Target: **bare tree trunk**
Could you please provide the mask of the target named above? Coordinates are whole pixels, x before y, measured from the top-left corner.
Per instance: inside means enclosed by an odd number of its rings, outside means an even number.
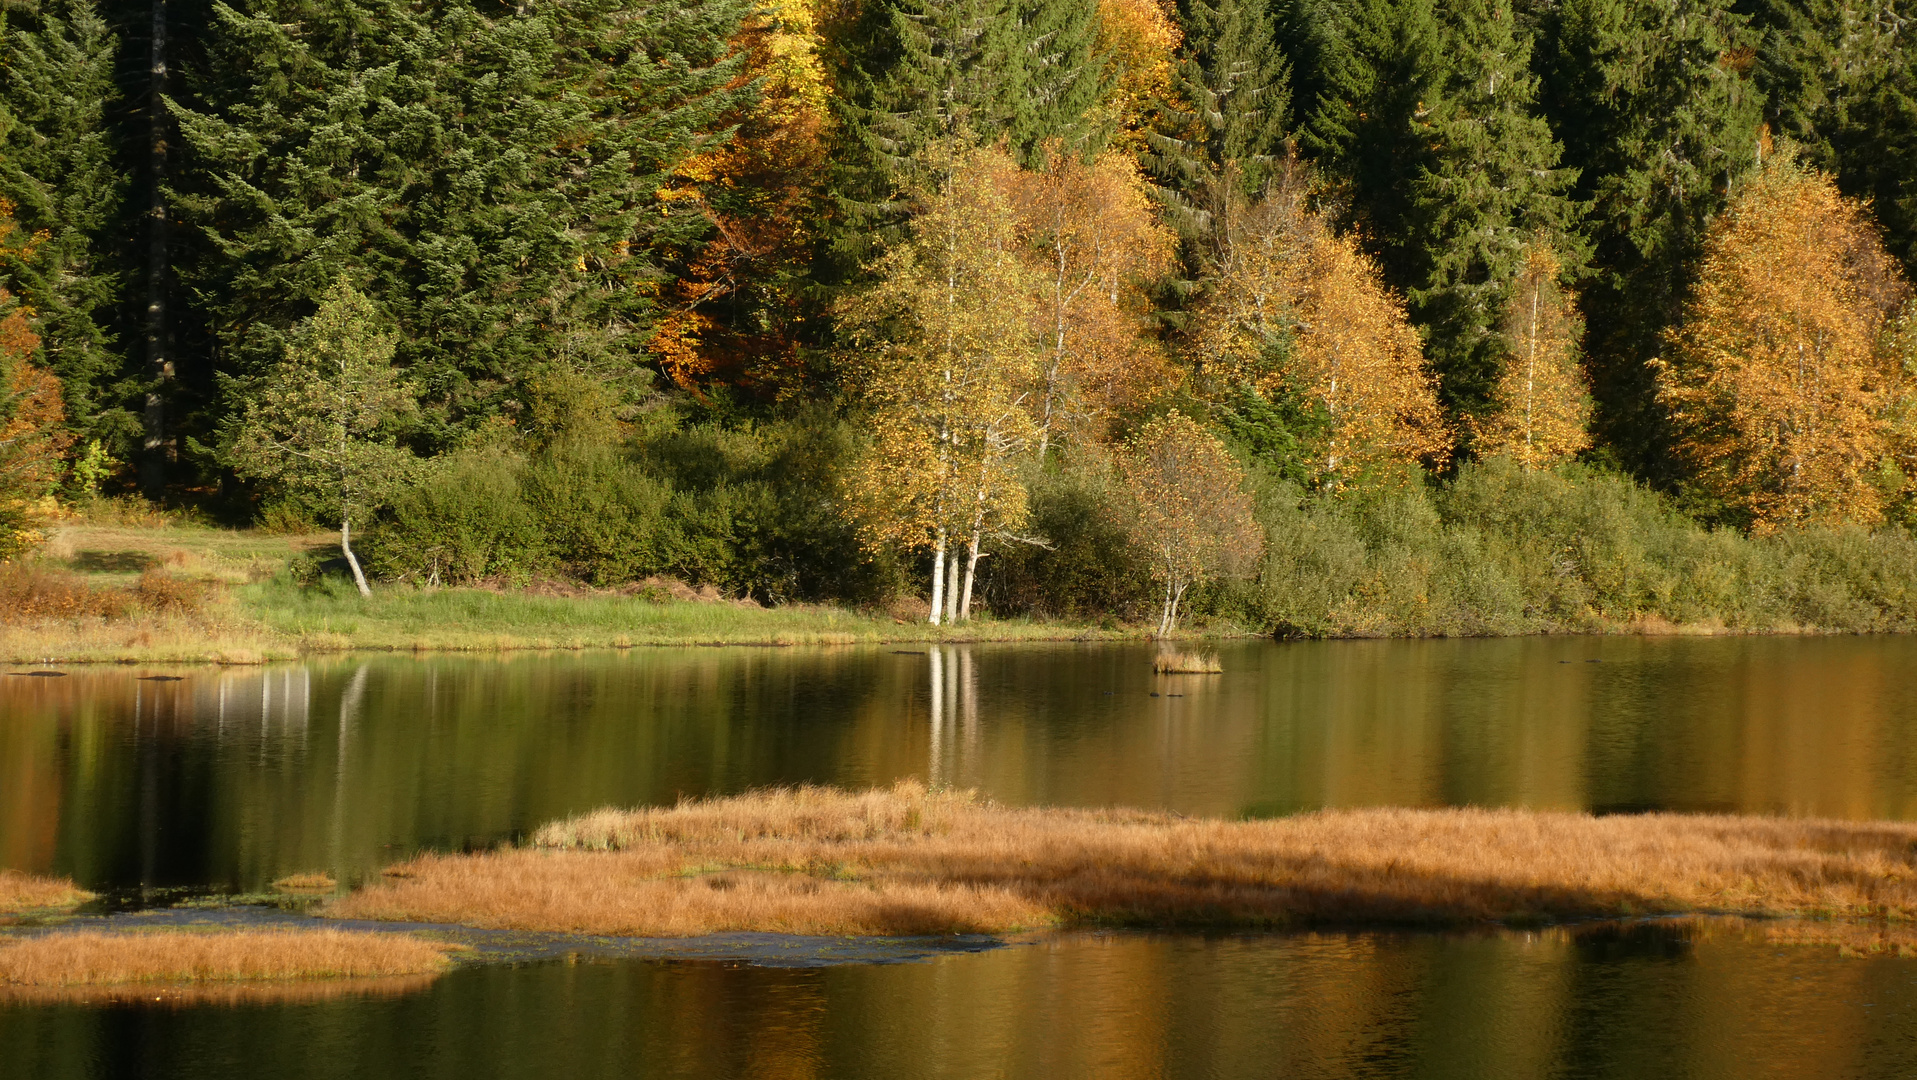
[[[1161,610],[1161,619],[1155,637],[1161,640],[1168,636],[1172,619],[1173,587],[1169,575],[1167,581],[1164,600]]]
[[[142,455],[140,463],[141,486],[147,497],[157,499],[164,493],[170,449],[167,427],[166,407],[174,372],[167,331],[166,278],[168,271],[168,210],[164,195],[167,161],[165,109],[167,9],[165,0],[152,0],[151,17],[149,116],[149,166],[151,190],[149,207],[145,334],[149,385],[144,400]]]
[[[942,623],[942,611],[944,604],[944,590],[946,551],[946,537],[942,528],[936,535],[932,575],[929,622],[935,627]]]
[[[981,537],[979,531],[975,528],[971,536],[959,610],[960,620],[969,621],[971,603],[973,598],[977,564],[981,556],[980,549]]]
[[[947,561],[947,578],[945,596],[945,616],[947,624],[955,624],[958,620],[958,598],[960,575],[959,561],[955,552]]]
[[[341,547],[353,574],[358,591],[362,597],[370,597],[370,589],[359,562],[350,545],[350,519],[343,515],[341,526]]]

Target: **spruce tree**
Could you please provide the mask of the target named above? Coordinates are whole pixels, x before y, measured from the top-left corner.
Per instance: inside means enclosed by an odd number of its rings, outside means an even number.
[[[244,12],[219,5],[202,67],[193,73],[194,103],[174,103],[187,151],[177,204],[203,238],[182,272],[218,333],[221,360],[232,375],[254,375],[283,354],[287,329],[314,310],[321,293],[344,274],[397,321],[400,362],[425,395],[433,443],[507,404],[502,392],[550,365],[618,379],[639,369],[657,288],[658,251],[698,238],[710,225],[681,166],[714,141],[753,88],[732,86],[738,63],[726,47],[746,7],[740,0],[586,0],[489,13],[461,0],[426,7],[378,0],[270,0]]]
[[[867,8],[854,28],[841,36],[838,167],[832,183],[835,207],[821,276],[830,279],[855,277],[881,241],[898,239],[907,209],[899,194],[932,181],[922,170],[926,160],[956,161],[968,147],[1002,142],[1025,164],[1035,164],[1053,141],[1087,160],[1102,149],[1108,135],[1097,109],[1115,77],[1095,51],[1097,8],[1095,0],[880,0]]]
[[[1180,233],[1191,239],[1212,230],[1212,218],[1228,206],[1259,193],[1270,176],[1285,136],[1290,104],[1289,65],[1277,46],[1273,21],[1261,0],[1185,0],[1179,13],[1184,40],[1169,99],[1156,102],[1154,130],[1148,134],[1149,165],[1162,182],[1162,190]]]
[[[1413,317],[1424,332],[1445,405],[1454,415],[1473,416],[1487,408],[1504,356],[1498,328],[1510,284],[1521,271],[1523,247],[1540,233],[1563,238],[1557,246],[1576,249],[1577,208],[1567,195],[1574,174],[1560,167],[1561,150],[1536,106],[1537,81],[1529,66],[1532,45],[1508,0],[1468,0],[1439,9],[1431,0],[1363,0],[1346,15],[1322,76],[1324,85],[1305,137],[1346,199],[1345,224],[1358,228],[1394,284],[1408,293]]]
[[[1409,217],[1400,225],[1406,249],[1401,259],[1414,276],[1406,283],[1414,320],[1426,331],[1428,357],[1440,380],[1441,396],[1455,416],[1477,416],[1489,407],[1507,349],[1500,329],[1512,284],[1524,270],[1527,248],[1542,234],[1555,249],[1573,248],[1579,212],[1567,194],[1575,174],[1560,167],[1561,150],[1535,106],[1537,81],[1529,68],[1530,40],[1519,33],[1509,0],[1461,0],[1448,9],[1442,42],[1449,69],[1411,125],[1423,146],[1423,161],[1409,186]]]
[[[1666,425],[1646,363],[1658,356],[1663,332],[1677,317],[1687,278],[1711,219],[1724,205],[1727,193],[1757,158],[1764,101],[1753,79],[1756,37],[1727,0],[1565,0],[1549,21],[1548,43],[1541,56],[1547,114],[1565,148],[1565,163],[1579,172],[1575,196],[1589,205],[1587,227],[1597,273],[1584,295],[1588,326],[1586,348],[1593,379],[1596,432],[1626,466],[1652,479],[1669,481]]]
[[[91,0],[49,0],[39,7],[12,10],[0,26],[0,57],[4,58],[5,80],[0,85],[0,198],[11,203],[21,231],[40,236],[29,248],[0,250],[0,271],[10,289],[33,310],[40,344],[38,361],[62,380],[68,424],[81,436],[129,439],[138,426],[114,394],[124,364],[111,329],[119,284],[112,259],[112,233],[128,185],[114,158],[115,140],[106,116],[117,96],[113,75],[117,42]]]
[[[1404,289],[1417,281],[1424,258],[1406,227],[1417,200],[1413,182],[1432,165],[1430,137],[1420,126],[1428,103],[1441,98],[1449,70],[1434,0],[1356,0],[1338,21],[1334,41],[1318,77],[1323,87],[1301,134],[1301,143],[1336,189],[1345,207],[1343,224],[1359,228],[1394,286]]]

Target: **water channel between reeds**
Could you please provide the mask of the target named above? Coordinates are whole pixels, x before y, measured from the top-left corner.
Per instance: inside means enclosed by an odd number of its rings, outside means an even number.
[[[1222,817],[1282,815],[1321,807],[1478,805],[1620,812],[1663,810],[1917,820],[1917,638],[1618,638],[1219,644],[1222,675],[1154,675],[1149,646],[1102,644],[684,649],[497,656],[347,656],[267,668],[70,667],[61,675],[0,674],[0,868],[72,877],[136,919],[280,918],[156,911],[183,899],[262,892],[288,873],[323,872],[349,887],[422,850],[472,850],[521,839],[540,824],[584,811],[805,782],[863,788],[915,777],[1019,805],[1132,806]],[[485,943],[448,974],[400,993],[347,992],[262,1002],[0,1000],[0,1077],[210,1076],[1165,1077],[1867,1077],[1917,1075],[1917,960],[1777,941],[1748,925],[1660,921],[1448,934],[1362,931],[1219,935],[1064,933],[990,942],[864,944],[752,937],[652,945],[546,940]]]

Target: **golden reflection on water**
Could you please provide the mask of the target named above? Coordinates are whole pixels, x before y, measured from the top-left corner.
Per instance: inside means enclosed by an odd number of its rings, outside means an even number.
[[[615,654],[342,657],[274,668],[177,670],[179,681],[141,681],[139,669],[75,667],[67,678],[0,677],[0,867],[75,876],[84,885],[207,884],[251,890],[293,871],[325,870],[349,885],[417,848],[486,846],[580,811],[802,781],[867,786],[914,776],[972,788],[1008,802],[1147,806],[1223,816],[1287,813],[1323,806],[1480,804],[1558,808],[1720,810],[1859,818],[1917,815],[1917,639],[1887,638],[1551,638],[1421,642],[1221,643],[1222,676],[1154,676],[1150,647],[1083,644],[875,648],[634,650]]]

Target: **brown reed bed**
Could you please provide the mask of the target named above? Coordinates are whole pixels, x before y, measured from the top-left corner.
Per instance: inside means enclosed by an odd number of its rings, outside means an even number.
[[[290,980],[356,980],[435,975],[450,966],[446,946],[408,935],[319,929],[215,931],[174,930],[132,933],[56,932],[0,945],[0,987],[88,987],[157,984],[256,983]]]
[[[1917,825],[1686,815],[1609,816],[1515,810],[1342,809],[1267,821],[1229,821],[1133,811],[1014,808],[908,783],[861,793],[815,788],[767,791],[658,809],[596,812],[539,829],[531,847],[468,855],[428,855],[390,869],[381,883],[330,903],[329,915],[569,932],[672,937],[746,930],[851,935],[1006,931],[1070,925],[1220,926],[1517,923],[1684,913],[1908,919],[1917,911]]]
[[[10,870],[0,870],[0,914],[12,914],[72,908],[92,898],[93,894],[80,889],[69,879],[30,875]]]
[[[1222,674],[1223,668],[1216,656],[1190,652],[1161,652],[1154,657],[1154,672],[1158,674]]]

